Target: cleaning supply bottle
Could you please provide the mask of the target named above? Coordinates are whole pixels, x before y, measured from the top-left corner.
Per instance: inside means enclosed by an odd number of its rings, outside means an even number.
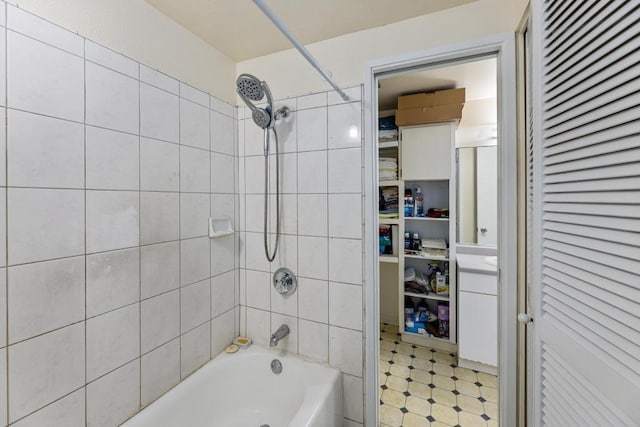
[[[424,200],[423,195],[420,188],[419,187],[415,189],[415,197],[414,195],[415,203],[414,216],[419,217],[423,217],[425,216],[424,209]]]
[[[414,199],[412,195],[412,193],[410,189],[405,190],[404,205],[404,216],[407,217],[413,217],[414,215]]]

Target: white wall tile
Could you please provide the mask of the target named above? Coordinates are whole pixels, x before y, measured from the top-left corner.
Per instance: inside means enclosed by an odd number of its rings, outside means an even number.
[[[235,290],[236,292],[235,279],[236,274],[234,270],[229,272],[216,276],[211,279],[211,311],[212,317],[216,317],[234,307],[235,301]]]
[[[264,133],[263,129],[256,125],[250,117],[245,121],[244,130],[244,154],[247,156],[264,156]]]
[[[350,283],[360,285],[362,284],[362,243],[360,240],[329,238],[329,280],[339,282]]]
[[[245,190],[247,194],[264,194],[265,178],[265,162],[263,156],[245,157],[245,171],[246,175],[245,180]]]
[[[178,336],[180,332],[180,314],[179,291],[177,290],[142,301],[140,306],[141,314],[141,350],[143,354],[165,343]]]
[[[211,216],[214,218],[220,218],[227,217],[231,219],[233,225],[236,230],[239,228],[235,223],[235,207],[234,205],[236,196],[231,194],[211,194]]]
[[[194,103],[200,104],[208,109],[209,107],[209,96],[208,94],[189,85],[182,82],[180,82],[180,97],[186,99]]]
[[[211,340],[211,356],[214,357],[224,350],[232,341],[236,334],[234,331],[235,325],[235,310],[231,310],[217,317],[212,320],[212,327],[211,331],[212,335]]]
[[[298,338],[299,342],[299,351],[300,355],[321,363],[326,363],[328,360],[328,334],[329,328],[327,324],[318,323],[300,319],[298,324],[299,330],[299,334]]]
[[[293,353],[298,353],[298,320],[296,317],[286,316],[280,314],[272,313],[271,316],[271,332],[269,337],[283,324],[289,326],[289,334],[286,336],[278,343],[276,348],[280,351],[285,351]]]
[[[325,280],[319,280],[300,277],[298,280],[299,317],[305,319],[323,323],[328,323],[328,282]]]
[[[303,151],[326,150],[328,146],[327,143],[327,108],[314,108],[316,109],[305,110],[297,112],[297,119],[298,151]]]
[[[297,193],[297,183],[298,179],[297,162],[297,154],[293,153],[294,154],[280,154],[279,166],[280,186],[280,191],[282,195],[284,193],[289,194],[293,194]],[[276,162],[275,155],[269,156],[271,177],[270,178],[270,193],[276,193]]]
[[[208,236],[208,219],[210,215],[210,194],[195,194],[182,193],[180,196],[180,238],[187,238],[204,236]]]
[[[78,323],[68,327],[19,343],[9,348],[9,379],[9,421],[12,422],[84,385],[84,368],[85,364],[84,351],[85,346],[84,335],[84,323]]]
[[[327,93],[325,92],[318,93],[309,95],[301,96],[297,98],[297,109],[300,110],[325,106],[327,105]]]
[[[280,236],[278,250],[275,258],[271,265],[271,272],[281,267],[286,267],[292,270],[297,276],[298,270],[298,253],[297,236],[293,235],[283,235]],[[275,245],[275,236],[272,232],[270,236],[271,254]]]
[[[260,271],[246,270],[246,304],[250,307],[266,310],[270,310],[271,280],[271,276],[269,273]]]
[[[95,43],[90,40],[86,40],[85,45],[85,58],[88,60],[124,74],[137,80],[139,79],[139,64],[135,61],[99,44]]]
[[[139,245],[139,193],[135,192],[115,191],[87,191],[86,211],[87,231],[87,252],[95,252],[111,250]]]
[[[254,194],[248,194],[245,199],[246,215],[246,219],[245,230],[251,232],[262,233],[264,226],[264,195]]]
[[[312,152],[298,153],[298,193],[327,193],[327,151],[316,151]]]
[[[110,129],[137,134],[139,130],[139,81],[122,74],[87,61],[86,66],[86,123]]]
[[[329,237],[335,237],[360,239],[362,236],[363,218],[362,211],[362,196],[359,192],[358,194],[329,194]]]
[[[90,189],[139,190],[139,136],[88,126],[86,126],[86,187]]]
[[[226,115],[230,117],[234,117],[234,109],[235,107],[215,97],[210,96],[210,108],[215,111]]]
[[[181,295],[180,299],[181,309],[181,333],[184,333],[209,320],[211,311],[210,303],[211,299],[210,290],[211,290],[210,279],[180,288]]]
[[[330,282],[329,285],[329,324],[357,330],[362,330],[363,305],[362,292],[362,286]]]
[[[7,28],[67,51],[79,56],[84,56],[84,42],[83,38],[67,30],[26,11],[22,9],[9,5],[7,8]]]
[[[227,155],[216,153],[211,153],[211,191],[214,193],[234,193],[234,158]]]
[[[6,226],[7,222],[7,196],[6,198],[7,190],[4,188],[0,188],[0,242],[0,267],[6,266],[7,260],[7,230]]]
[[[180,191],[185,192],[210,192],[210,152],[184,146],[180,146]]]
[[[150,68],[140,63],[140,80],[146,83],[174,94],[177,95],[179,94],[179,82],[175,79],[163,73]]]
[[[6,87],[7,77],[7,70],[6,61],[7,57],[6,38],[6,31],[0,31],[0,43],[3,43],[0,47],[0,78],[3,81],[0,81],[0,105],[7,105],[7,91]]]
[[[7,168],[7,120],[0,120],[0,186],[6,186],[7,184],[6,172]],[[0,110],[0,115],[6,118],[7,110],[3,106]],[[2,84],[0,81],[0,96],[2,96]],[[0,68],[0,78],[3,78],[2,73]],[[0,67],[2,67],[1,59],[0,57]],[[0,35],[0,44],[2,41]],[[0,47],[0,56],[2,53]],[[0,104],[4,104],[1,101]]]
[[[180,281],[180,242],[171,242],[162,244],[141,247],[141,298],[148,298],[178,288]]]
[[[76,123],[18,111],[8,110],[8,185],[13,186],[60,188],[84,188],[84,126]]]
[[[179,191],[179,166],[180,168],[179,146],[174,144],[167,143],[156,140],[140,138],[140,178],[141,190],[156,191]]]
[[[90,255],[86,257],[86,316],[90,317],[139,301],[140,285],[140,248],[123,250]]]
[[[56,427],[79,426],[85,424],[85,397],[84,388],[70,394],[58,400],[30,415],[11,425],[19,427],[37,427],[41,426]]]
[[[2,422],[0,425],[5,426],[7,425],[8,410],[7,403],[8,392],[6,384],[7,384],[7,348],[0,349],[0,384],[4,384],[0,389],[0,415]]]
[[[7,55],[8,105],[13,108],[81,122],[84,120],[84,63],[83,59],[13,32],[9,30],[7,42]]]
[[[298,291],[291,295],[281,295],[274,287],[271,282],[269,287],[271,296],[271,301],[270,312],[277,313],[289,316],[298,316]]]
[[[297,209],[298,194],[280,194],[280,232],[284,234],[298,234],[298,229],[297,222],[298,218]],[[270,201],[270,217],[271,231],[275,233],[276,227],[277,212],[276,207],[276,196],[272,194],[269,195]],[[249,214],[251,216],[258,214],[264,209],[263,204],[264,204],[262,196],[262,207],[258,210]],[[259,218],[260,223],[263,224],[264,218]],[[260,226],[259,231],[263,231],[263,226]]]
[[[140,86],[140,134],[144,136],[177,143],[179,139],[179,99],[177,96],[165,91],[143,83]]]
[[[199,327],[181,336],[181,377],[184,378],[206,363],[210,358],[211,322],[207,322]]]
[[[363,370],[362,349],[363,341],[361,332],[333,326],[329,326],[329,364],[333,367],[340,369],[342,372],[356,376],[361,376]]]
[[[234,123],[232,118],[214,111],[210,111],[211,134],[210,149],[213,151],[230,155],[234,155],[234,146],[235,142],[234,131]]]
[[[135,359],[140,356],[140,305],[136,303],[87,320],[86,339],[86,358],[87,381],[91,381]]]
[[[257,344],[265,346],[269,345],[271,333],[271,323],[270,319],[271,317],[270,312],[248,307],[246,309],[246,335],[252,339]]]
[[[140,227],[140,234],[141,244],[149,244],[177,240],[179,237],[179,232],[180,222],[179,218],[180,212],[180,202],[178,193],[143,192],[140,195],[140,208],[141,212]]]
[[[361,126],[361,118],[362,114],[361,105],[358,101],[357,103],[350,103],[328,107],[328,145],[330,149],[341,148],[360,147],[362,143]]]
[[[100,427],[110,425],[118,425],[138,410],[140,402],[140,359],[135,360],[87,385],[86,391],[87,405],[87,427]]]
[[[84,191],[79,190],[8,189],[8,258],[9,265],[84,254]]]
[[[361,148],[355,148],[353,149],[329,150],[328,159],[328,172],[329,180],[328,193],[362,193],[362,187]]]
[[[180,340],[176,339],[166,344],[143,356],[141,362],[141,404],[146,405],[154,400],[180,381]]]
[[[6,269],[2,268],[0,271],[0,348],[6,347],[7,343],[7,276]],[[0,401],[0,417],[2,416],[3,406]],[[2,389],[0,386],[0,398],[2,398]],[[2,369],[2,365],[0,362],[0,369]],[[0,384],[2,384],[2,380],[0,377]],[[6,407],[5,410],[6,413]]]
[[[355,87],[347,88],[343,90],[349,98],[349,100],[344,100],[337,91],[328,91],[328,104],[330,105],[339,104],[358,101],[362,98],[362,89],[360,85]]]
[[[190,101],[180,98],[180,142],[181,144],[204,149],[209,150],[210,145],[209,128],[209,112],[208,108]]]
[[[225,236],[211,239],[211,271],[212,275],[218,275],[233,269],[235,265],[235,242],[236,238],[235,234]]]
[[[210,246],[208,237],[197,238],[184,240],[180,242],[181,246],[180,250],[181,258],[181,285],[186,285],[200,281],[206,278],[210,277]]]
[[[362,378],[349,375],[342,375],[343,385],[344,407],[344,417],[360,422],[363,421],[364,396],[363,395],[363,382]]]
[[[246,259],[246,268],[249,269],[268,272],[270,267],[265,255],[263,233],[251,233],[247,232],[244,236],[244,242],[240,243],[244,247]]]
[[[8,268],[8,299],[9,343],[14,343],[70,324],[84,319],[84,256],[59,260],[29,264]]]
[[[288,117],[279,119],[275,127],[277,134],[279,153],[294,153],[298,151],[297,144],[297,114],[295,111],[291,111]],[[272,156],[276,153],[275,144],[275,138],[273,132],[269,132],[270,143],[270,147],[269,151]]]
[[[328,279],[328,242],[327,238],[317,237],[298,236],[298,249],[300,254],[303,254],[298,261],[299,263],[298,268],[299,276],[318,279]]]
[[[300,235],[315,236],[328,236],[327,194],[298,194],[298,232]]]

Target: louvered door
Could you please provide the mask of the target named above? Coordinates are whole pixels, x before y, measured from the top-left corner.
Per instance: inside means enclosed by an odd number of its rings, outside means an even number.
[[[534,59],[533,72],[539,74],[533,96],[539,98],[534,113],[537,126],[534,133],[533,162],[539,161],[539,167],[532,169],[540,185],[533,206],[541,216],[537,226],[539,258],[529,267],[537,269],[533,277],[536,312],[534,323],[536,341],[531,353],[535,367],[537,424],[547,426],[640,426],[640,0],[541,0],[534,3],[534,34],[538,55]]]

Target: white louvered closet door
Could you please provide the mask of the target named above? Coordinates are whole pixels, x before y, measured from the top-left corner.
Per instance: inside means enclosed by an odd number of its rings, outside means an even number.
[[[537,224],[539,258],[536,269],[535,367],[537,422],[544,426],[640,426],[640,0],[534,0],[534,27],[538,56],[532,72],[540,73],[533,97],[540,97],[534,109],[537,133],[534,137],[534,161],[540,161],[533,170],[539,183],[535,207],[541,215]]]

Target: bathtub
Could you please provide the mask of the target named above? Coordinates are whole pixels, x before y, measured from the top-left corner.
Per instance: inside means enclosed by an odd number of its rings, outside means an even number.
[[[342,374],[335,369],[302,360],[294,356],[253,345],[234,354],[222,353],[121,426],[128,427],[260,427],[266,425],[270,427],[337,427],[343,424]],[[279,375],[272,372],[271,362],[277,358],[282,364],[282,371]]]

